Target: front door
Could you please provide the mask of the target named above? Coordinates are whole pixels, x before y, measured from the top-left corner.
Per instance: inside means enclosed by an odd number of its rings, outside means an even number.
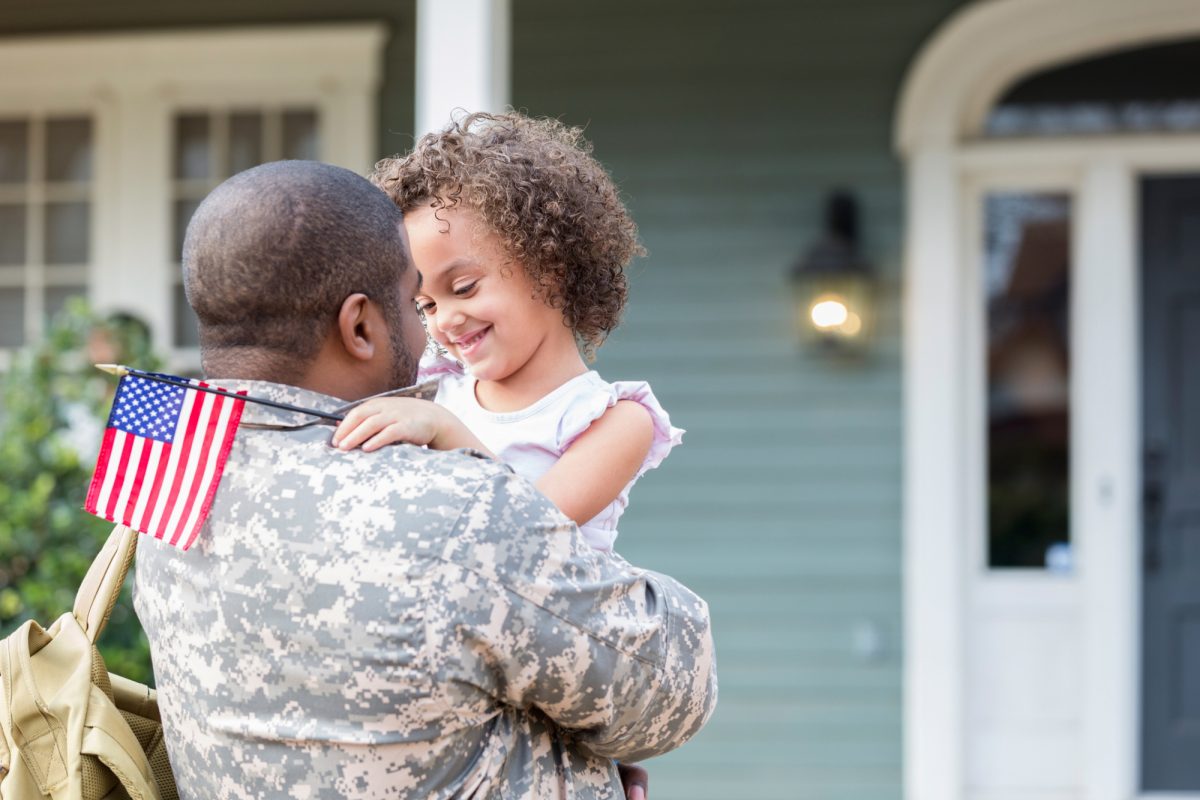
[[[1142,290],[1143,572],[1142,789],[1165,791],[1200,791],[1200,175],[1146,178],[1142,184]]]

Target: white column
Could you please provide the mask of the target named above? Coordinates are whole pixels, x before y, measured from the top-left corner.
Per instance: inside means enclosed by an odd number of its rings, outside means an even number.
[[[92,301],[98,312],[125,311],[136,315],[151,326],[156,350],[168,353],[173,345],[172,314],[173,270],[178,270],[172,250],[173,227],[170,203],[170,160],[172,133],[170,113],[158,92],[144,85],[118,90],[105,150],[98,151],[107,180],[96,174],[103,194],[105,224],[113,227],[103,235],[113,243],[105,248],[105,280],[96,280],[89,289]]]
[[[1072,538],[1078,542],[1079,563],[1084,589],[1084,799],[1089,800],[1125,800],[1135,795],[1138,770],[1139,622],[1140,595],[1139,502],[1140,379],[1136,177],[1126,164],[1107,160],[1090,165],[1083,177],[1074,236],[1077,244],[1073,270],[1072,343],[1072,476]]]
[[[448,122],[456,108],[471,111],[501,111],[510,103],[510,0],[418,0],[416,14],[416,136],[440,128]]]
[[[326,90],[321,101],[320,128],[319,140],[321,144],[320,159],[362,174],[370,170],[380,155],[377,148],[377,108],[376,87],[370,84],[341,86],[334,90]],[[392,155],[391,150],[381,155]],[[352,119],[355,124],[347,124]]]
[[[904,314],[904,416],[905,420],[904,523],[904,794],[907,800],[962,800],[965,785],[964,666],[965,484],[963,464],[964,360],[964,296],[958,231],[961,223],[960,192],[950,149],[931,148],[909,157]]]
[[[127,135],[121,124],[123,108],[112,89],[98,91],[95,103],[93,186],[92,264],[88,279],[88,299],[94,310],[102,313],[117,310],[128,310],[121,305],[129,283],[122,234],[128,232],[120,231],[122,191],[126,183],[120,149]]]

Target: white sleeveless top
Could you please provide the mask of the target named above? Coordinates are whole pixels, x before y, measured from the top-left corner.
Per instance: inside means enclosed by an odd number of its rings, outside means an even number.
[[[421,361],[418,383],[433,380],[439,382],[435,402],[453,412],[483,444],[518,474],[535,483],[589,426],[620,400],[636,401],[648,410],[653,421],[654,435],[650,450],[634,478],[624,487],[618,497],[595,517],[579,527],[588,544],[598,550],[610,551],[618,534],[617,522],[627,506],[630,489],[639,477],[662,462],[673,447],[679,444],[684,431],[672,426],[668,415],[644,381],[607,383],[593,370],[566,382],[528,407],[517,411],[500,413],[490,411],[480,406],[475,393],[475,380],[455,361],[427,354]]]

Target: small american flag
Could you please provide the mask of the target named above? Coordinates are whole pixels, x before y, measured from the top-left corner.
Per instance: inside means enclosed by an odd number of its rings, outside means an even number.
[[[245,401],[126,374],[118,386],[85,505],[88,512],[188,550],[206,518],[236,432]],[[187,381],[194,386],[209,386],[198,381]],[[186,379],[164,376],[180,382]]]

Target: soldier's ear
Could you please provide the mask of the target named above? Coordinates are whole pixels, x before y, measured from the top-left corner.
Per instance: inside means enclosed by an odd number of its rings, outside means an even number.
[[[343,301],[337,317],[337,334],[341,344],[347,355],[353,359],[363,361],[369,361],[375,356],[377,347],[386,339],[386,331],[383,327],[383,320],[376,307],[365,294],[355,293],[350,295]]]

